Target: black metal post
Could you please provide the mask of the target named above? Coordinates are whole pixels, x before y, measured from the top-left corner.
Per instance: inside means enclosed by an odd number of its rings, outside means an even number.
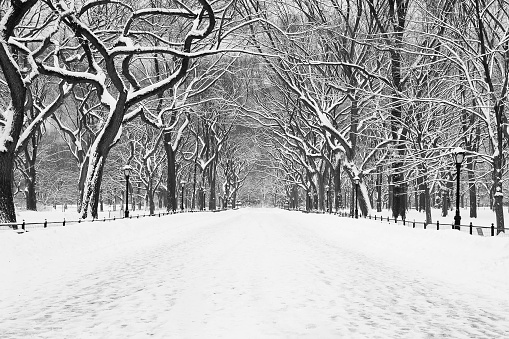
[[[457,185],[456,200],[456,214],[454,218],[455,226],[456,230],[460,230],[460,227],[461,219],[459,207],[460,199],[460,170],[461,164],[457,163],[456,162],[457,176],[456,181]]]
[[[129,175],[126,175],[126,205],[125,212],[124,214],[125,218],[129,218],[129,206],[128,201],[129,183]]]
[[[358,219],[358,188],[359,184],[357,183],[356,182],[355,197],[355,218]]]

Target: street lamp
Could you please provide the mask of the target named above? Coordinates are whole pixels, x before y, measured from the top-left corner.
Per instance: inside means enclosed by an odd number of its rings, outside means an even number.
[[[360,179],[357,175],[354,177],[355,187],[355,218],[358,219],[358,190]]]
[[[123,171],[125,176],[126,182],[126,203],[125,214],[125,218],[128,218],[129,216],[129,206],[128,202],[129,190],[129,179],[132,169],[133,168],[129,165],[125,165],[127,166],[124,166]]]
[[[181,212],[185,211],[184,210],[184,186],[186,182],[182,180],[181,183]]]
[[[454,218],[454,222],[456,230],[460,230],[460,225],[461,219],[459,207],[460,193],[459,194],[460,188],[460,168],[465,156],[465,151],[461,147],[457,147],[453,152],[454,152],[454,158],[457,172],[456,177],[457,190],[456,195],[456,214]]]

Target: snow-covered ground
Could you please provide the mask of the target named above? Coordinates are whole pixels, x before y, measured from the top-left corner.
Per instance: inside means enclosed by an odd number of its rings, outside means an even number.
[[[102,223],[98,222],[32,230],[24,234],[7,231],[0,232],[0,338],[300,338],[505,338],[509,337],[509,237],[478,237],[451,230],[427,231],[366,220],[269,209],[242,209],[217,213],[191,213]]]

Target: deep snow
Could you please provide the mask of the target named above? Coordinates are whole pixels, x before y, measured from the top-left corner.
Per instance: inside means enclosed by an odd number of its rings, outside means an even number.
[[[428,231],[366,220],[356,220],[329,215],[308,214],[272,209],[243,209],[217,213],[189,213],[150,218],[91,223],[33,230],[22,235],[8,230],[0,232],[0,338],[139,338],[148,337],[171,338],[423,338],[433,337],[464,338],[509,338],[509,237],[478,237],[451,230]]]

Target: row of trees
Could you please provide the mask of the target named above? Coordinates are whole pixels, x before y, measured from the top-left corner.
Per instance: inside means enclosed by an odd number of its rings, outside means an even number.
[[[37,160],[38,143],[49,120],[62,134],[79,167],[79,207],[82,217],[96,214],[107,158],[115,151],[120,164],[133,163],[149,196],[164,185],[170,210],[176,208],[176,185],[182,175],[196,187],[208,186],[209,207],[214,207],[218,188],[233,198],[246,174],[246,167],[257,157],[256,173],[274,185],[269,194],[296,201],[297,186],[316,199],[318,208],[325,208],[327,185],[333,192],[336,207],[345,203],[341,187],[351,187],[355,178],[359,180],[361,212],[367,215],[374,205],[380,210],[385,189],[394,218],[405,217],[411,195],[415,195],[430,224],[434,196],[452,191],[455,173],[451,153],[459,145],[468,151],[465,164],[471,214],[475,218],[479,187],[487,184],[500,233],[504,230],[503,189],[506,172],[505,151],[509,136],[505,111],[509,81],[509,5],[507,1],[459,0],[446,1],[428,0],[315,0],[210,2],[199,0],[186,4],[176,1],[13,1],[2,4],[2,48],[0,52],[2,75],[2,132],[0,138],[0,221],[10,221],[14,219],[12,199],[13,167],[18,156],[30,188],[30,164]]]
[[[111,153],[119,166],[129,163],[136,169],[136,180],[144,186],[153,212],[153,198],[164,180],[169,210],[176,210],[178,172],[192,173],[195,185],[207,185],[210,190],[209,208],[215,208],[218,166],[222,169],[225,182],[225,194],[234,200],[251,160],[233,140],[243,132],[235,121],[235,108],[229,104],[237,95],[228,79],[219,81],[235,58],[225,59],[224,52],[235,52],[235,46],[243,41],[229,38],[246,23],[236,21],[237,11],[235,2],[197,0],[185,4],[178,1],[88,1],[15,0],[1,3],[0,55],[2,102],[0,141],[0,222],[15,222],[13,189],[21,189],[13,173],[16,166],[23,177],[28,209],[36,209],[37,166],[45,135],[53,135],[55,130],[60,133],[77,165],[78,209],[82,217],[97,216],[102,182],[112,171],[104,172]]]
[[[504,232],[503,203],[503,185],[506,172],[505,156],[508,139],[506,112],[507,92],[509,84],[509,2],[502,1],[464,0],[441,1],[427,0],[353,0],[337,1],[291,0],[283,2],[252,1],[245,7],[249,19],[260,18],[261,25],[251,25],[251,39],[257,51],[264,56],[260,62],[261,74],[258,80],[259,90],[248,113],[266,128],[266,142],[273,151],[273,161],[266,164],[278,176],[283,176],[288,185],[288,192],[295,184],[318,199],[318,207],[324,209],[326,184],[333,188],[336,204],[340,203],[341,180],[347,178],[351,185],[356,177],[360,180],[360,210],[366,215],[373,207],[369,192],[376,188],[377,209],[381,208],[382,182],[388,182],[389,205],[395,218],[405,217],[410,194],[417,193],[427,221],[431,223],[432,192],[451,191],[455,177],[454,162],[450,153],[460,145],[468,152],[465,163],[468,185],[471,216],[476,217],[477,189],[488,180],[499,232]]]

